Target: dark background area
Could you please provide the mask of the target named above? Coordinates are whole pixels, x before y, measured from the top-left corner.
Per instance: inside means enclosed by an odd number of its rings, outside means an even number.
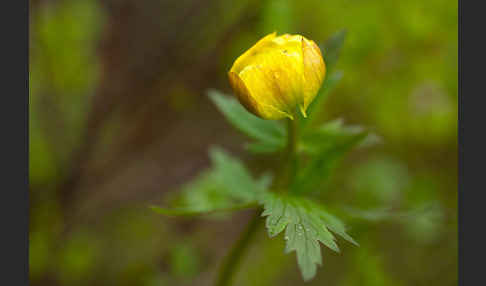
[[[101,1],[37,1],[30,2],[30,139],[30,216],[29,255],[31,285],[211,285],[222,258],[237,237],[249,214],[242,211],[226,218],[170,219],[154,213],[146,206],[160,203],[208,165],[207,148],[213,145],[221,146],[254,166],[264,167],[273,163],[271,156],[246,155],[242,145],[246,138],[230,127],[205,95],[208,87],[230,92],[226,73],[235,59],[261,37],[275,30],[279,33],[298,33],[321,43],[343,27],[348,34],[336,68],[343,70],[343,79],[329,96],[319,122],[341,118],[347,123],[365,126],[381,137],[381,143],[373,147],[355,151],[346,158],[332,178],[333,192],[324,198],[336,202],[360,204],[365,208],[387,206],[397,210],[426,209],[409,217],[373,221],[345,220],[360,248],[340,241],[342,252],[337,254],[323,248],[324,263],[311,285],[457,285],[457,1],[379,1],[375,0],[323,1],[145,1],[123,0]],[[271,239],[262,231],[250,251],[237,278],[237,285],[303,285],[293,254],[284,255],[282,237]]]

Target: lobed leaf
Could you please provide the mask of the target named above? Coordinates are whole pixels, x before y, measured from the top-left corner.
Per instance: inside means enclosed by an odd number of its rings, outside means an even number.
[[[286,250],[286,254],[295,250],[299,268],[305,281],[312,279],[316,273],[318,265],[322,265],[322,259],[319,242],[333,250],[339,252],[334,236],[331,231],[339,235],[354,244],[358,245],[346,232],[343,223],[338,219],[325,211],[321,206],[303,198],[274,194],[276,193],[267,193],[262,197],[261,202],[264,206],[264,211],[261,216],[266,216],[266,227],[270,237],[274,237],[285,230]]]

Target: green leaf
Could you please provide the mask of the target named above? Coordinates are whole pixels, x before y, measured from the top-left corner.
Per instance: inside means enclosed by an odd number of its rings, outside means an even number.
[[[249,172],[240,160],[230,156],[229,154],[218,148],[212,148],[210,151],[210,157],[213,164],[213,175],[219,184],[220,183],[224,188],[226,193],[233,197],[241,199],[245,201],[255,201],[262,192],[265,191],[271,182],[271,177],[267,175],[262,176],[259,180],[255,181]]]
[[[262,119],[250,113],[233,97],[223,95],[221,92],[212,89],[208,91],[208,96],[231,124],[236,128],[251,138],[268,146],[272,146],[272,150],[280,150],[285,145],[286,133],[284,126],[279,121]]]
[[[331,172],[341,158],[354,147],[364,142],[368,135],[368,133],[360,127],[344,127],[339,119],[325,124],[309,133],[304,135],[299,149],[310,154],[310,161],[307,165],[297,176],[296,180],[291,188],[293,192],[299,193],[315,191],[315,186],[330,177]]]
[[[326,76],[323,84],[319,91],[319,92],[315,98],[309,106],[307,112],[309,114],[309,120],[304,120],[304,123],[308,123],[318,116],[310,116],[316,112],[322,109],[323,103],[330,91],[332,91],[342,78],[343,74],[341,71],[335,71]]]
[[[337,62],[343,45],[346,37],[346,33],[347,33],[345,29],[341,29],[341,30],[335,33],[321,46],[321,50],[323,51],[323,55],[326,65],[327,70],[332,70]]]
[[[302,137],[299,149],[305,153],[314,154],[322,152],[326,149],[331,149],[347,144],[347,142],[355,137],[363,134],[367,134],[366,138],[370,137],[361,143],[367,143],[363,146],[367,146],[379,140],[377,136],[373,134],[369,134],[360,126],[345,126],[342,119],[337,119],[325,123],[318,127],[307,131]]]
[[[261,216],[266,216],[266,226],[269,236],[273,237],[285,230],[286,250],[286,254],[295,250],[299,267],[305,282],[311,279],[316,275],[317,265],[322,265],[322,260],[319,241],[332,250],[339,252],[335,237],[331,232],[339,235],[353,244],[358,244],[347,234],[343,223],[337,218],[325,211],[323,207],[304,198],[268,193],[262,197],[261,202],[264,206],[264,211]]]
[[[433,217],[435,218],[440,217],[440,206],[435,202],[429,202],[422,205],[403,210],[398,210],[391,207],[381,207],[364,209],[350,206],[341,206],[340,211],[346,216],[354,220],[358,220],[370,222],[380,222],[385,221],[417,223],[421,218],[428,217]]]
[[[219,148],[211,148],[210,155],[212,166],[193,181],[184,186],[180,194],[174,199],[169,207],[162,207],[152,206],[151,209],[161,214],[171,216],[188,216],[218,212],[231,211],[252,207],[257,205],[257,201],[261,194],[265,192],[271,182],[271,177],[268,175],[261,176],[258,180],[253,179],[250,173],[239,160],[231,156]]]
[[[255,142],[251,143],[247,143],[244,148],[250,152],[257,154],[261,154],[274,153],[279,151],[283,149],[284,148],[284,144],[280,144],[278,145],[269,143],[261,142]]]
[[[323,52],[323,56],[326,66],[326,76],[321,88],[319,92],[313,101],[310,105],[307,111],[311,120],[304,121],[304,125],[309,125],[309,123],[319,117],[317,116],[310,116],[315,112],[317,112],[322,109],[323,103],[330,91],[332,91],[341,79],[344,74],[340,71],[334,70],[342,47],[346,36],[346,30],[342,29],[331,36],[325,43],[320,45],[321,51]]]

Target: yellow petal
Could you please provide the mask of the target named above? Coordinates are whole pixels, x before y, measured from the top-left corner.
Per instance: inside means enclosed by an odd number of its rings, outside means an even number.
[[[266,119],[279,119],[285,117],[293,118],[294,114],[299,111],[306,117],[306,109],[316,95],[325,76],[325,66],[319,49],[315,43],[306,39],[302,36],[286,34],[277,37],[275,32],[263,38],[237,59],[231,68],[229,73],[230,83],[238,98],[249,112]]]
[[[238,74],[254,98],[257,102],[272,106],[284,113],[289,114],[294,113],[296,108],[299,103],[303,103],[302,96],[303,73],[304,71],[301,45],[300,41],[284,41],[279,38],[274,38],[276,46],[265,50],[253,56],[251,62]]]
[[[230,83],[233,90],[234,90],[239,101],[247,110],[255,115],[265,119],[279,119],[287,117],[293,119],[292,115],[291,115],[280,110],[269,103],[264,102],[255,100],[255,99],[249,91],[242,79],[234,72],[230,71],[228,74]]]
[[[238,99],[243,106],[250,112],[258,116],[261,116],[258,112],[257,106],[257,102],[251,97],[251,95],[246,87],[244,83],[240,78],[235,72],[230,71],[228,74],[230,84]]]
[[[325,76],[326,72],[326,67],[319,48],[314,42],[303,38],[302,43],[303,56],[304,70],[304,110],[306,110],[308,106],[316,96],[321,86]]]
[[[276,45],[272,41],[276,36],[276,32],[267,35],[261,39],[254,45],[239,57],[237,59],[234,63],[230,70],[231,71],[238,73],[243,69],[249,64],[254,61],[254,57],[270,46],[270,47]]]

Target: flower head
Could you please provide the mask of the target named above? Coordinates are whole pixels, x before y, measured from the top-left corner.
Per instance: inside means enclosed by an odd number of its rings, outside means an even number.
[[[240,102],[248,111],[264,119],[280,119],[286,117],[293,119],[295,114],[299,109],[305,118],[307,108],[315,97],[324,79],[326,70],[324,61],[319,48],[314,42],[300,35],[293,35],[285,34],[278,37],[275,32],[264,37],[235,61],[228,74],[231,86]]]

